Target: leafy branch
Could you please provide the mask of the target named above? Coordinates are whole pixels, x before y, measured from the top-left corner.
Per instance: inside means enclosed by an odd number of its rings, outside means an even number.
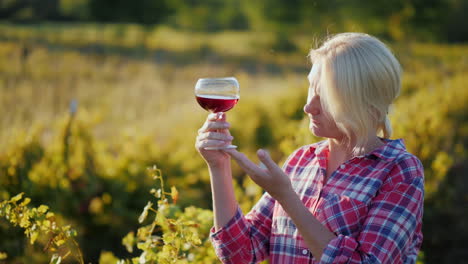
[[[189,207],[182,211],[176,204],[179,198],[179,194],[176,188],[172,186],[170,192],[165,192],[164,180],[160,169],[155,166],[148,168],[149,175],[154,179],[159,181],[160,189],[151,189],[150,193],[158,200],[156,209],[151,201],[149,201],[138,219],[141,224],[148,218],[149,214],[154,214],[153,221],[148,225],[140,227],[137,232],[136,237],[134,232],[130,232],[123,238],[122,242],[131,254],[135,246],[143,252],[138,257],[131,260],[120,260],[121,263],[158,263],[162,264],[187,263],[194,260],[195,256],[192,251],[196,249],[203,243],[200,237],[207,237],[207,231],[202,229],[211,223],[212,219],[212,215],[211,211],[193,207]]]
[[[4,218],[12,224],[23,229],[26,236],[29,240],[30,244],[34,244],[40,236],[47,238],[43,251],[53,253],[50,263],[57,264],[71,256],[75,258],[80,264],[84,264],[83,257],[78,244],[74,238],[78,234],[70,225],[60,226],[57,222],[54,213],[49,211],[49,207],[45,205],[41,205],[38,207],[27,207],[32,200],[27,197],[23,198],[24,193],[20,193],[8,200],[0,201],[0,217]],[[7,259],[6,253],[0,253],[0,259]]]

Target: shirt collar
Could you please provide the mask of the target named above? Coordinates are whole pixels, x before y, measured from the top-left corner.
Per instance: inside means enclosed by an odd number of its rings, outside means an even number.
[[[407,151],[403,139],[394,139],[396,140],[382,138],[380,139],[386,143],[382,146],[365,155],[357,157],[365,157],[374,156],[383,160],[390,161],[398,157],[401,153]],[[328,140],[324,140],[310,145],[309,148],[310,153],[314,153],[317,155],[323,152],[324,149],[328,150]]]
[[[389,139],[385,139],[381,138],[385,143],[386,144],[382,146],[367,154],[366,156],[373,155],[380,158],[384,160],[390,161],[398,157],[401,153],[406,151],[406,148],[403,139],[397,139],[393,140]]]
[[[309,148],[310,153],[313,153],[318,156],[321,152],[322,154],[324,149],[328,150],[328,140],[323,140],[321,141],[310,145]]]

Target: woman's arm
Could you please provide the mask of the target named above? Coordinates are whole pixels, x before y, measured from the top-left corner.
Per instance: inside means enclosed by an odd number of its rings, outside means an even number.
[[[258,150],[258,156],[267,169],[262,169],[252,162],[243,154],[235,150],[226,150],[250,176],[253,180],[268,192],[274,199],[280,203],[282,207],[291,218],[295,224],[312,254],[317,259],[319,260],[324,250],[332,239],[337,237],[325,227],[312,215],[307,207],[301,201],[293,189],[289,177],[283,171],[283,170],[274,163],[266,152],[262,150]]]
[[[215,230],[219,230],[219,229],[227,224],[230,219],[232,219],[236,212],[238,205],[236,198],[235,200],[234,190],[232,182],[232,175],[230,162],[229,159],[226,163],[215,166],[209,166],[209,171],[211,183],[212,198],[213,206],[214,220],[214,224]]]
[[[320,222],[313,216],[294,191],[293,190],[290,194],[283,197],[278,197],[277,200],[285,211],[293,221],[303,238],[305,243],[313,255],[317,260],[320,259],[325,249],[332,239],[336,238],[336,235],[331,232]]]
[[[258,184],[273,196],[282,206],[294,222],[314,257],[324,263],[402,263],[408,259],[415,261],[413,246],[418,249],[422,239],[421,226],[424,188],[423,183],[423,168],[419,161],[413,156],[409,155],[397,164],[371,204],[367,217],[359,235],[357,238],[332,233],[313,216],[294,192],[287,176],[269,157],[263,150],[258,152],[259,159],[266,165],[267,169],[262,169],[252,162],[243,154],[234,150],[227,151],[250,176]],[[338,212],[334,212],[337,218],[342,217]]]
[[[223,263],[231,263],[235,264],[248,263],[254,263],[264,259],[268,256],[269,248],[269,238],[271,230],[271,216],[274,203],[273,199],[268,195],[264,195],[248,215],[243,215],[235,198],[232,180],[231,162],[229,155],[220,150],[206,150],[205,147],[216,147],[230,144],[232,138],[228,132],[229,125],[226,121],[226,117],[224,113],[222,114],[213,114],[209,115],[206,122],[199,131],[195,146],[207,164],[210,176],[214,216],[214,226],[211,231],[211,240],[218,256]]]
[[[228,129],[230,125],[226,120],[226,115],[223,113],[214,113],[209,115],[203,125],[199,130],[195,146],[197,150],[203,158],[208,166],[210,176],[214,216],[214,223],[216,230],[225,225],[235,214],[237,206],[237,202],[235,198],[232,182],[232,175],[229,155],[220,150],[207,150],[206,147],[221,147],[230,143],[232,139]]]
[[[229,220],[227,224],[219,229],[212,228],[210,238],[215,249],[217,255],[223,263],[230,264],[257,263],[265,259],[269,256],[271,230],[274,201],[269,194],[265,193],[248,214],[244,216],[240,208],[238,206],[233,218]]]

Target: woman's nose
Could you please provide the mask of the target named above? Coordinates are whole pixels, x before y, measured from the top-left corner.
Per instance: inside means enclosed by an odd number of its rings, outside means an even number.
[[[304,105],[303,110],[307,115],[308,113],[308,109],[309,105],[308,107],[309,103],[308,102]]]
[[[320,103],[314,98],[310,99],[305,105],[303,109],[306,114],[316,115],[320,114],[320,108],[318,104]]]

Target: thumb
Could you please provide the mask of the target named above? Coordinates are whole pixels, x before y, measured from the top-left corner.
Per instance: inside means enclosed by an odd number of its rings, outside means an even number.
[[[272,160],[268,152],[262,149],[260,149],[257,151],[257,155],[261,162],[266,166],[269,171],[274,172],[283,172],[281,168]]]
[[[226,115],[227,114],[223,112],[219,112],[215,114],[217,114],[217,120],[221,121],[225,121],[227,120]]]
[[[222,112],[218,112],[217,114],[216,112],[217,118],[217,120],[220,121],[226,122],[227,120],[227,118],[226,113]],[[225,134],[226,134],[230,136],[231,134],[229,130],[230,129],[221,129],[217,131]]]

